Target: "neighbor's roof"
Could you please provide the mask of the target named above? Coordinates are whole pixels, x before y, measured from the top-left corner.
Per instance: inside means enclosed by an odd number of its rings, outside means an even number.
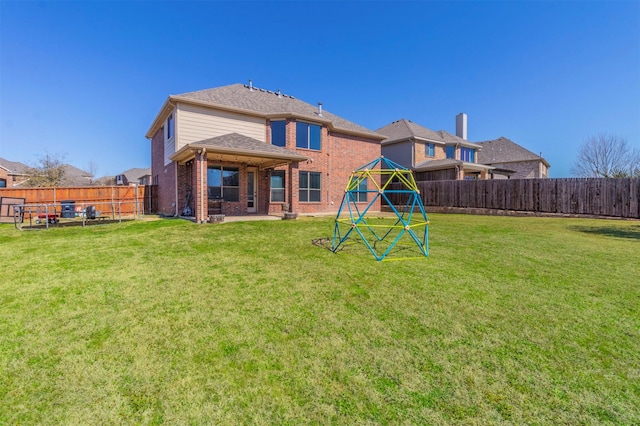
[[[474,171],[489,170],[493,169],[493,167],[482,164],[464,162],[459,160],[451,159],[440,159],[438,160],[427,160],[420,163],[415,166],[413,170],[417,172],[433,170],[441,170],[453,168],[457,166],[462,166],[464,170],[472,170]]]
[[[453,168],[456,166],[463,164],[463,162],[459,160],[451,159],[441,159],[437,160],[427,160],[417,164],[413,169],[415,171],[438,170]]]
[[[91,178],[91,174],[76,167],[68,164],[63,164],[64,174],[62,185],[65,186],[84,186],[90,183]]]
[[[450,144],[458,144],[465,147],[474,148],[479,150],[483,147],[476,143],[470,142],[462,138],[455,135],[449,133],[443,130],[439,130],[441,131],[436,132],[445,143]]]
[[[141,177],[146,176],[151,174],[151,169],[149,168],[133,168],[125,171],[120,174],[120,175],[124,175],[129,182],[133,182],[139,180]]]
[[[169,111],[176,102],[185,102],[220,109],[243,113],[271,119],[293,117],[326,123],[330,130],[335,130],[360,135],[379,140],[383,139],[383,136],[357,124],[324,110],[319,114],[318,107],[305,102],[288,95],[242,84],[235,84],[226,86],[174,95],[170,95],[145,136],[150,139],[161,125]]]
[[[0,157],[0,167],[2,167],[12,174],[21,174],[25,173],[28,167],[24,163],[10,161]]]
[[[435,132],[427,128],[417,124],[404,118],[393,122],[381,128],[376,130],[376,132],[384,135],[387,137],[382,142],[382,144],[389,144],[391,143],[414,138],[424,139],[438,143],[443,143],[440,136]]]
[[[171,156],[170,159],[177,162],[184,162],[193,158],[196,150],[206,149],[208,159],[213,160],[243,162],[264,168],[273,167],[291,162],[307,161],[308,158],[297,153],[271,144],[265,144],[264,142],[236,133],[232,133],[215,137],[189,144],[183,147]]]
[[[503,136],[497,139],[477,143],[482,146],[482,150],[478,154],[478,162],[485,164],[492,164],[516,162],[527,161],[542,161],[548,167],[550,167],[549,163],[542,157],[530,151]]]
[[[434,131],[404,118],[393,122],[375,131],[388,137],[382,141],[383,145],[391,144],[402,141],[412,139],[420,139],[439,144],[458,144],[462,146],[479,149],[480,146],[442,130],[438,131]]]

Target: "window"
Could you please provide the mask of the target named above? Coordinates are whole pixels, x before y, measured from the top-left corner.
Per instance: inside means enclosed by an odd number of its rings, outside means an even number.
[[[301,171],[299,174],[299,202],[321,202],[321,173],[317,172],[305,172]]]
[[[6,180],[4,179],[0,179],[0,188],[6,188]]]
[[[270,125],[271,131],[271,144],[282,147],[286,147],[286,121],[271,121]]]
[[[434,157],[435,153],[435,145],[430,143],[426,143],[428,144],[425,144],[425,155],[430,157]]]
[[[271,202],[285,202],[285,171],[272,171],[270,184],[271,188]]]
[[[301,148],[315,150],[321,150],[320,131],[321,127],[313,124],[301,122],[296,122],[296,147]]]
[[[367,200],[367,192],[368,179],[366,178],[359,183],[357,188],[356,189],[353,193],[355,202],[366,202]]]
[[[471,148],[466,148],[462,147],[464,148],[460,148],[460,160],[465,162],[474,163],[474,150]]]
[[[455,159],[455,146],[451,145],[447,145],[445,149],[446,153],[446,158],[449,159]]]
[[[208,196],[209,199],[221,199],[227,201],[239,201],[239,172],[238,168],[215,166],[208,167],[207,174]]]
[[[174,120],[173,113],[171,113],[167,119],[166,134],[166,140],[171,139],[174,135]]]

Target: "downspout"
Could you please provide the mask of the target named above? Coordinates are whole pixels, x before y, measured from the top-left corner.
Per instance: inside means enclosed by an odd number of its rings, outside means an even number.
[[[205,205],[206,197],[203,197],[204,189],[206,166],[205,157],[206,159],[206,148],[203,148],[202,151],[200,165],[201,170],[200,171],[200,185],[199,192],[198,196],[201,198],[200,203],[200,213],[201,221],[203,221],[206,216],[207,211],[205,209]]]
[[[169,104],[174,108],[169,108],[169,115],[172,111],[175,112],[174,117],[174,154],[178,149],[178,117],[177,110],[178,112],[177,104],[169,100]],[[174,161],[174,168],[175,190],[175,206],[174,217],[179,217],[178,182],[178,163]]]
[[[177,166],[178,168],[178,163],[174,161],[173,163],[174,165],[174,179],[175,197],[175,201],[174,205],[175,205],[174,217],[178,217],[178,175],[177,177],[178,173]]]

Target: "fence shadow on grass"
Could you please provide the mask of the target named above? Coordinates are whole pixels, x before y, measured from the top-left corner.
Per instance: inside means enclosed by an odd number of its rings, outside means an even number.
[[[629,228],[605,227],[574,226],[570,227],[571,230],[585,233],[589,234],[593,234],[606,236],[611,237],[631,239],[640,240],[640,225],[635,225]]]

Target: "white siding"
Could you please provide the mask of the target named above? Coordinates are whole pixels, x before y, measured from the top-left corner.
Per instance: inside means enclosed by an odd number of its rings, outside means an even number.
[[[176,152],[175,145],[175,137],[170,138],[172,139],[167,140],[166,137],[166,131],[163,137],[165,138],[164,145],[164,166],[168,165],[172,161],[168,159],[172,154]]]
[[[387,145],[382,145],[381,152],[384,157],[389,159],[405,167],[410,168],[415,166],[414,162],[413,153],[413,143],[410,141],[404,141],[400,142]]]
[[[177,108],[176,127],[176,136],[178,140],[176,144],[174,152],[188,144],[206,139],[231,133],[238,133],[261,141],[266,142],[266,120],[262,118],[244,115],[225,111],[213,110],[206,108],[192,105],[178,104]]]

